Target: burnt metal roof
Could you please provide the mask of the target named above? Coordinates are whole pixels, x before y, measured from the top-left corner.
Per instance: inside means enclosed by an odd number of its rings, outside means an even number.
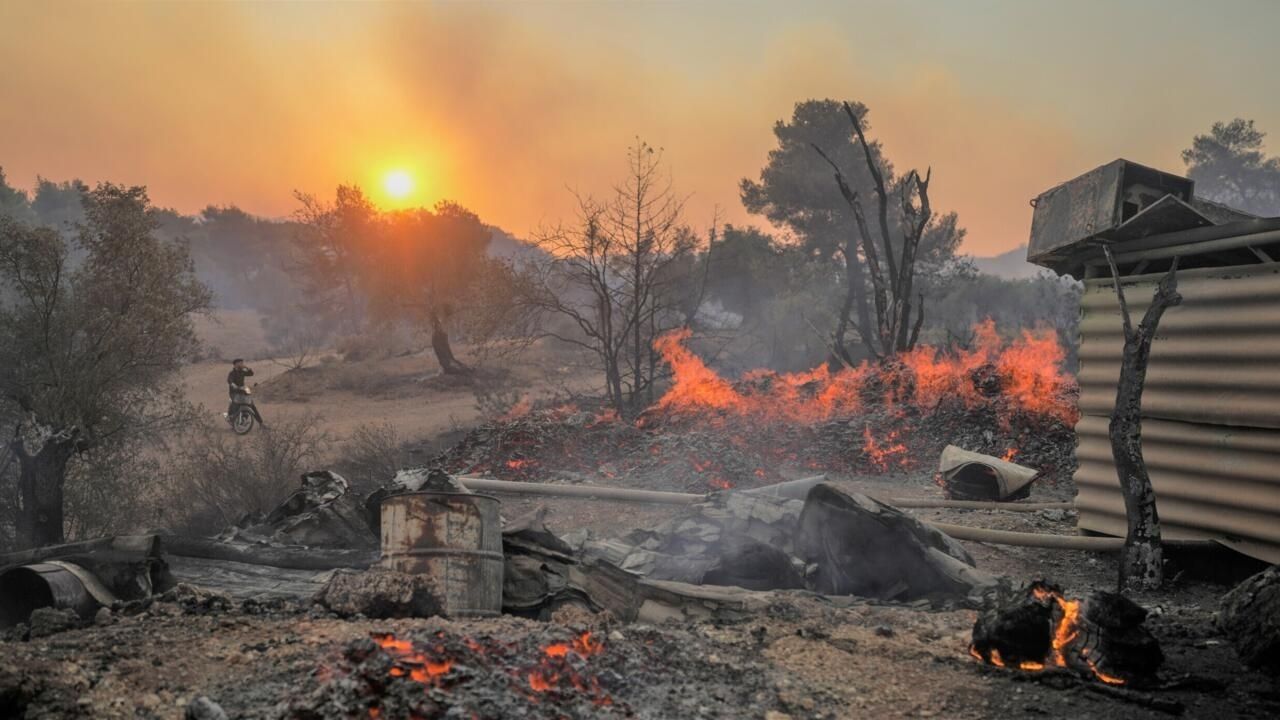
[[[1173,257],[1157,249],[1178,246],[1176,255],[1191,256],[1220,250],[1222,243],[1194,248],[1193,244],[1280,230],[1280,219],[1264,219],[1194,195],[1194,181],[1120,159],[1056,186],[1036,198],[1027,261],[1079,278],[1085,276],[1087,266],[1102,263],[1104,245],[1135,262],[1145,259],[1147,251],[1156,250],[1156,257]],[[1216,264],[1229,265],[1239,258],[1228,257]],[[1273,242],[1267,237],[1252,242]]]

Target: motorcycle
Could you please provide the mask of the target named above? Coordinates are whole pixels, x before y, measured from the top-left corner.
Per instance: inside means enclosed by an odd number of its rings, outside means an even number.
[[[252,388],[246,387],[241,391],[236,391],[233,397],[231,411],[226,419],[233,431],[238,435],[247,435],[252,429],[256,420],[261,423],[252,395]]]

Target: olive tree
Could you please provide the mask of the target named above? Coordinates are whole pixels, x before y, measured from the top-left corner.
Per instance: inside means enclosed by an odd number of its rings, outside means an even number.
[[[19,463],[17,539],[22,546],[58,543],[64,539],[64,488],[70,463],[80,454],[115,446],[179,417],[184,408],[176,373],[198,346],[191,315],[210,308],[211,294],[197,279],[185,244],[157,238],[158,219],[144,188],[102,184],[83,194],[85,219],[69,239],[54,229],[0,217],[0,417],[9,429],[8,446]]]

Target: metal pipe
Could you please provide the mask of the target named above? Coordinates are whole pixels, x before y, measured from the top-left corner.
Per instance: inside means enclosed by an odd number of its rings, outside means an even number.
[[[638,490],[585,485],[561,485],[541,483],[519,482],[461,476],[457,479],[469,490],[524,495],[556,496],[629,502],[682,505],[702,502],[708,496],[701,494]],[[1074,504],[1065,502],[1049,502],[1043,503],[993,502],[906,498],[890,498],[884,503],[902,508],[943,508],[1029,512],[1047,509],[1074,509]],[[790,491],[814,479],[809,478],[746,491],[750,495],[803,499]],[[770,488],[783,488],[779,493]]]
[[[697,494],[639,490],[583,485],[562,485],[505,481],[493,479],[460,476],[456,478],[469,490],[476,491],[522,495],[554,496],[660,504],[685,505],[697,503],[705,499],[705,495]]]
[[[1117,552],[1124,547],[1124,538],[1110,537],[1097,537],[1073,535],[1056,535],[996,530],[944,523],[931,522],[926,523],[955,539],[1006,545],[1101,552]],[[1204,548],[1218,546],[1216,542],[1205,540],[1164,540],[1163,545],[1167,547],[1182,548]]]
[[[1019,512],[1032,512],[1051,509],[1071,510],[1075,508],[1074,504],[1069,502],[1042,502],[1038,503],[948,500],[908,498],[891,498],[885,503],[900,508],[940,508],[982,510],[993,510]]]
[[[1183,256],[1199,255],[1211,252],[1243,248],[1256,244],[1280,242],[1280,229],[1248,235],[1229,237],[1219,239],[1117,253],[1114,258],[1118,264],[1143,259],[1162,259]],[[1088,261],[1089,265],[1102,265],[1097,259]]]
[[[553,496],[677,505],[695,504],[705,499],[706,495],[657,491],[634,490],[593,486],[515,482],[465,476],[457,479],[469,490],[526,495]],[[1124,546],[1123,538],[1059,535],[993,530],[946,523],[922,521],[956,539],[1007,545],[1102,552],[1117,552]],[[1072,509],[1071,503],[1006,503],[898,498],[887,503],[901,507],[948,507],[962,509],[988,509],[1022,511],[1045,509]],[[1211,541],[1166,541],[1165,545],[1175,547],[1209,547],[1217,544]]]

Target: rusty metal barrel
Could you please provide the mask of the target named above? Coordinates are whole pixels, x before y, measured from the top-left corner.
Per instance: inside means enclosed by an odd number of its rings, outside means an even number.
[[[500,615],[502,603],[503,561],[499,501],[491,496],[469,493],[441,492],[415,492],[389,496],[381,504],[381,565],[400,572],[430,576],[435,583],[445,615],[452,617],[487,617]]]

